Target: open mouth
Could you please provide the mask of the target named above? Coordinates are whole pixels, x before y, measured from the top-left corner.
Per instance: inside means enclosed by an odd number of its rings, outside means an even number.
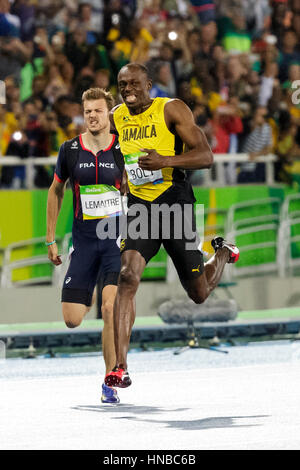
[[[125,97],[125,101],[130,104],[133,103],[135,103],[137,99],[138,98],[134,95],[129,95]]]

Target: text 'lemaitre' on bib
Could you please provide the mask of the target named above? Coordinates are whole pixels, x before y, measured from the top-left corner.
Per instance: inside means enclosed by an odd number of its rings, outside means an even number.
[[[84,220],[95,219],[99,219],[109,217],[118,216],[122,214],[121,196],[119,191],[113,186],[102,184],[92,185],[80,186],[80,195],[82,207],[83,218]]]

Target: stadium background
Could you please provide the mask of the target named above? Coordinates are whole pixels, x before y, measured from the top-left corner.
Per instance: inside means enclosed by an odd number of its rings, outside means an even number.
[[[229,160],[224,166],[224,185],[219,186],[215,167],[212,171],[212,181],[208,185],[203,171],[189,172],[197,200],[205,208],[206,238],[225,233],[228,210],[236,204],[247,201],[267,201],[260,206],[250,202],[244,214],[236,214],[236,218],[263,218],[273,214],[276,227],[269,233],[267,228],[258,235],[250,231],[241,240],[242,245],[270,243],[267,248],[256,247],[241,256],[239,267],[271,265],[270,271],[263,272],[263,284],[271,286],[264,301],[253,303],[258,282],[253,271],[240,277],[237,269],[232,279],[232,292],[245,300],[240,311],[255,306],[261,318],[267,318],[261,309],[299,306],[297,270],[284,270],[281,279],[278,264],[278,242],[281,208],[287,196],[299,193],[300,169],[300,105],[295,100],[293,83],[300,79],[300,5],[299,1],[269,0],[178,0],[154,1],[114,0],[68,1],[0,0],[0,78],[5,84],[0,111],[1,166],[0,215],[0,240],[2,269],[5,261],[5,249],[13,244],[45,236],[47,190],[53,178],[53,161],[62,142],[83,131],[80,98],[83,91],[92,86],[100,86],[111,90],[118,104],[120,100],[116,85],[117,71],[126,63],[135,61],[147,64],[153,78],[152,96],[179,97],[189,105],[197,123],[205,132],[217,160],[219,155],[228,154]],[[22,317],[25,323],[32,320],[46,322],[60,317],[58,298],[52,305],[58,310],[52,318],[49,311],[36,311],[33,317],[22,315],[24,298],[39,296],[45,304],[59,290],[51,291],[52,265],[36,262],[11,271],[12,288],[2,287],[1,324],[14,324]],[[153,290],[153,282],[160,286],[160,299],[172,294],[172,289],[167,289],[167,255],[161,250],[145,272],[143,289]],[[25,160],[44,156],[46,165],[36,167],[31,188],[27,186],[26,171],[23,165],[8,166],[4,163],[14,155]],[[61,239],[70,232],[72,220],[71,193],[67,190],[57,227],[57,234]],[[11,262],[46,255],[43,241],[39,240],[11,252]],[[266,184],[266,163],[275,154],[273,184]],[[289,258],[297,261],[300,255],[299,240],[289,246]],[[289,292],[290,303],[285,305],[286,297],[277,305],[278,285]],[[243,163],[237,162],[236,155],[247,154],[250,160]],[[299,224],[292,227],[293,236],[299,234]],[[261,154],[265,163],[255,163]],[[52,294],[45,295],[45,285]],[[279,199],[277,206],[270,198]],[[263,223],[256,220],[251,227]],[[205,243],[204,248],[209,252],[209,244]],[[298,211],[296,198],[294,212]],[[27,287],[16,287],[25,283]]]

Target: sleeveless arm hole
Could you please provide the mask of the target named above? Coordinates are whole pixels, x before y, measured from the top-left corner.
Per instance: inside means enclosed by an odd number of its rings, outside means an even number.
[[[123,155],[120,150],[115,148],[115,145],[112,150],[115,162],[121,173],[122,174],[125,168]]]
[[[69,140],[65,142],[65,159],[68,171],[68,176],[71,182],[73,180],[72,176],[73,170],[78,160],[79,156],[80,143],[79,136],[78,136],[73,139]]]
[[[115,125],[114,118],[114,113],[115,109],[118,109],[115,107],[110,111],[109,115],[110,121],[110,133],[118,136],[119,135]]]

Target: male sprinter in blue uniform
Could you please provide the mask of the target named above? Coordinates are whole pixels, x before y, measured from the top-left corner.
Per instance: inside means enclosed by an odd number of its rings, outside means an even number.
[[[65,183],[69,179],[73,194],[73,203],[74,215],[72,232],[73,250],[68,270],[65,277],[62,292],[62,311],[65,323],[70,329],[79,326],[95,299],[94,290],[100,275],[103,283],[101,311],[104,324],[102,336],[102,347],[107,374],[114,366],[116,361],[114,341],[113,308],[120,268],[120,251],[115,238],[99,239],[97,235],[97,225],[101,219],[115,216],[116,225],[121,211],[120,198],[120,189],[124,164],[117,137],[110,133],[110,124],[109,113],[114,104],[113,95],[99,88],[91,88],[83,93],[82,99],[86,132],[70,141],[65,142],[60,148],[53,181],[48,193],[47,216],[47,231],[46,242],[50,261],[55,265],[60,265],[61,261],[55,241],[55,229],[64,194]],[[103,383],[101,400],[105,403],[119,403],[119,398],[116,390]]]

